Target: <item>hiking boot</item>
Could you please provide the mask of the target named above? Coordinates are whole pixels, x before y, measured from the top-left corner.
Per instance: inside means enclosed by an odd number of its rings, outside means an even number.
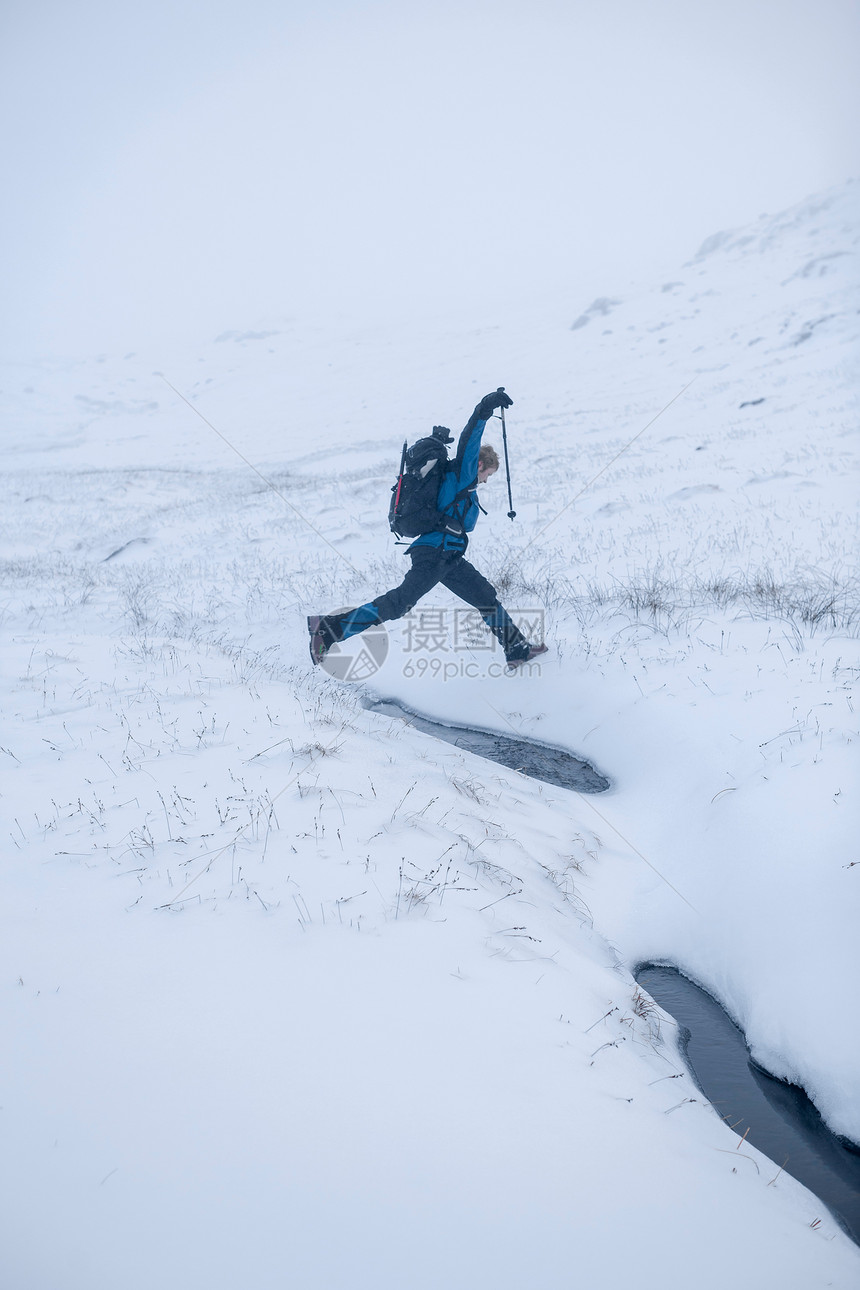
[[[508,669],[513,669],[538,657],[548,652],[548,648],[545,644],[529,645],[527,654],[521,657],[508,658],[506,661]]]
[[[322,616],[308,616],[307,621],[308,630],[310,637],[309,647],[312,663],[316,666],[320,664],[331,647],[339,638],[326,617]]]

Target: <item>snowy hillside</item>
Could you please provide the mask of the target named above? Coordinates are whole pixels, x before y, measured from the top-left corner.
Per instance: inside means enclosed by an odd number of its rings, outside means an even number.
[[[467,1287],[681,1285],[694,1259],[698,1286],[855,1286],[860,1254],[813,1195],[730,1131],[684,1071],[672,1024],[636,986],[631,973],[645,959],[672,962],[721,1000],[768,1071],[804,1086],[833,1130],[860,1143],[855,987],[860,873],[857,767],[858,501],[857,405],[859,184],[715,237],[658,283],[481,319],[419,318],[359,333],[325,319],[266,319],[172,353],[108,354],[3,367],[1,871],[0,1006],[9,1055],[2,1077],[4,1283],[16,1289]],[[508,677],[481,640],[460,649],[448,592],[427,596],[424,619],[391,624],[385,663],[363,686],[342,685],[309,667],[304,616],[370,598],[399,581],[407,563],[386,530],[388,494],[402,445],[441,421],[459,430],[479,396],[503,383],[516,401],[508,417],[516,522],[510,523],[502,475],[489,484],[470,554],[512,610],[544,628],[551,653],[531,674]],[[366,697],[395,698],[416,712],[544,741],[586,756],[612,781],[610,792],[587,798],[523,778],[362,707]]]

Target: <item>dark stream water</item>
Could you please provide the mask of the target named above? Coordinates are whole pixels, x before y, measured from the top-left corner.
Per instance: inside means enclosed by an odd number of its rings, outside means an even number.
[[[753,1063],[742,1033],[714,998],[673,968],[645,965],[636,972],[636,980],[650,996],[676,1020],[681,1030],[682,1049],[695,1080],[704,1095],[742,1138],[747,1129],[747,1139],[774,1162],[772,1177],[781,1166],[818,1196],[853,1240],[860,1245],[860,1153],[830,1132],[802,1089],[772,1077]]]
[[[782,1168],[811,1190],[832,1213],[849,1236],[860,1245],[860,1151],[832,1134],[803,1090],[772,1077],[753,1063],[743,1035],[716,1000],[673,968],[645,964],[636,972],[636,980],[679,1025],[683,1052],[695,1080],[704,1095],[740,1137],[744,1137],[774,1162],[773,1176]],[[564,750],[496,733],[448,725],[413,714],[395,702],[365,700],[367,709],[408,722],[419,730],[543,782],[584,793],[600,793],[610,788],[610,781],[584,761]]]
[[[414,714],[391,700],[366,700],[365,705],[369,710],[404,720],[422,732],[436,737],[509,768],[553,785],[584,793],[599,793],[610,788],[610,781],[600,774],[589,764],[564,750],[507,735],[440,723]]]

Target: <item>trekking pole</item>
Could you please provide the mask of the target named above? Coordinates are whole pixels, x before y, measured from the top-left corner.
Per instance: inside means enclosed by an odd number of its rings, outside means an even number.
[[[510,509],[507,516],[513,521],[516,515],[513,506],[512,500],[508,450],[506,433],[505,414],[504,407],[500,407],[500,413],[503,435],[503,446],[506,470],[508,492]],[[503,387],[500,387],[500,391],[503,391]]]
[[[399,474],[396,489],[396,493],[394,502],[393,515],[395,523],[399,517],[399,505],[408,447],[407,441],[404,441],[402,452]]]

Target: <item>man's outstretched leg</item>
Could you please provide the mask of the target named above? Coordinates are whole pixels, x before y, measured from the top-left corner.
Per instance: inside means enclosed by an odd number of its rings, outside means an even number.
[[[496,637],[503,648],[508,665],[518,665],[548,651],[544,644],[532,645],[517,627],[498,599],[496,589],[471,563],[461,556],[451,566],[440,580],[448,589],[479,611],[489,629]]]
[[[397,619],[409,612],[417,601],[438,583],[451,562],[452,556],[433,547],[419,547],[409,553],[412,561],[412,566],[399,586],[356,608],[323,616],[311,616],[307,618],[311,658],[315,665],[319,664],[333,644],[347,639],[381,622]]]

